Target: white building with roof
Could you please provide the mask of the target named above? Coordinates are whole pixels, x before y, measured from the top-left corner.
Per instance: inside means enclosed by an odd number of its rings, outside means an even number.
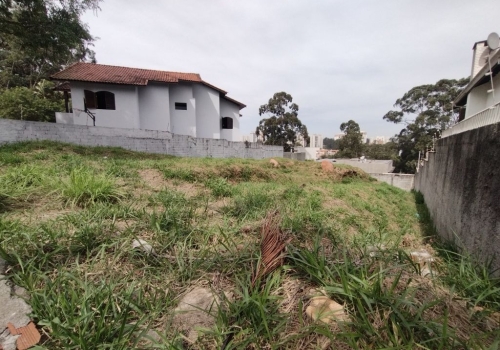
[[[204,81],[199,74],[160,71],[87,63],[77,63],[53,75],[51,79],[65,82],[67,96],[71,93],[72,112],[56,114],[56,122],[61,123],[135,129],[142,129],[168,131],[177,134],[201,138],[224,139],[231,141],[241,141],[240,126],[240,111],[245,105],[227,96],[227,92]]]
[[[440,137],[445,137],[491,124],[500,123],[500,57],[499,40],[498,35],[492,33],[489,37],[488,41],[484,40],[475,43],[472,49],[473,50],[470,82],[460,93],[453,102],[455,109],[459,111],[459,122],[451,127],[443,131]]]

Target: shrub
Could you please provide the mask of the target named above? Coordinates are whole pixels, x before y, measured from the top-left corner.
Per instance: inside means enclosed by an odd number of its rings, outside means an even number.
[[[64,106],[62,100],[51,99],[40,97],[33,91],[25,87],[15,87],[17,88],[8,89],[0,93],[0,118],[13,119],[19,119],[33,121],[55,122],[55,112],[64,110]]]
[[[95,175],[91,170],[84,168],[78,168],[71,171],[70,176],[68,181],[62,183],[62,195],[65,199],[67,204],[76,205],[84,207],[99,202],[116,202],[125,196],[120,190],[119,190],[111,179],[104,175]]]

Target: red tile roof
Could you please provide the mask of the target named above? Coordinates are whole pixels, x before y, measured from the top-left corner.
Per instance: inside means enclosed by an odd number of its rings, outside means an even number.
[[[52,79],[66,81],[77,81],[131,85],[145,86],[150,82],[177,83],[183,81],[200,83],[210,87],[220,92],[225,98],[238,105],[240,109],[247,106],[242,103],[225,96],[227,92],[208,83],[202,80],[201,76],[196,73],[185,73],[133,68],[108,65],[78,62],[59,72],[51,76]]]

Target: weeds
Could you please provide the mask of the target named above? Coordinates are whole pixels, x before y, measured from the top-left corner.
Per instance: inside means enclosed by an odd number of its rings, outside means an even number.
[[[111,203],[119,201],[125,195],[116,186],[110,178],[104,175],[97,175],[87,168],[77,168],[72,170],[69,176],[69,180],[61,184],[61,193],[67,205],[76,205],[84,207],[100,202],[107,202]]]
[[[500,284],[489,273],[488,267],[475,263],[474,259],[438,242],[430,216],[421,197],[373,181],[357,170],[339,167],[332,176],[325,176],[316,163],[279,160],[280,168],[270,168],[268,161],[227,159],[187,159],[131,152],[115,148],[90,148],[50,142],[33,142],[0,146],[0,255],[9,265],[6,278],[29,291],[33,320],[45,335],[39,349],[244,349],[271,348],[275,349],[320,348],[382,349],[495,349],[499,343],[498,323],[491,321],[500,308]],[[211,288],[221,296],[221,304],[212,329],[204,329],[196,343],[191,343],[169,323],[180,295],[193,286]],[[292,240],[278,257],[286,264],[271,273],[274,259],[266,260],[259,244],[265,216],[277,209],[281,216],[279,231]],[[328,297],[343,305],[350,321],[339,324],[324,324],[310,321],[304,313],[313,288],[325,292]],[[434,267],[435,275],[423,278],[418,265],[409,258],[409,252],[423,247],[429,241],[436,251]],[[158,169],[168,181],[162,186],[148,186],[140,175],[145,169]],[[146,255],[131,249],[132,239],[143,239],[154,247],[156,255]],[[258,267],[269,272],[252,282]],[[161,340],[151,341],[150,329],[161,335]],[[203,186],[208,190],[192,191]]]

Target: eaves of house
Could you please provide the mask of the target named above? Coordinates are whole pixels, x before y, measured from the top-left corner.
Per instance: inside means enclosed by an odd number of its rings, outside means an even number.
[[[457,97],[454,101],[454,105],[459,106],[464,106],[467,102],[467,97],[471,90],[478,86],[482,85],[490,81],[490,76],[486,75],[490,70],[489,64],[487,63],[481,69],[472,79],[466,87],[462,91]],[[500,71],[500,50],[497,50],[490,58],[491,67],[492,73],[492,77],[496,76]]]

